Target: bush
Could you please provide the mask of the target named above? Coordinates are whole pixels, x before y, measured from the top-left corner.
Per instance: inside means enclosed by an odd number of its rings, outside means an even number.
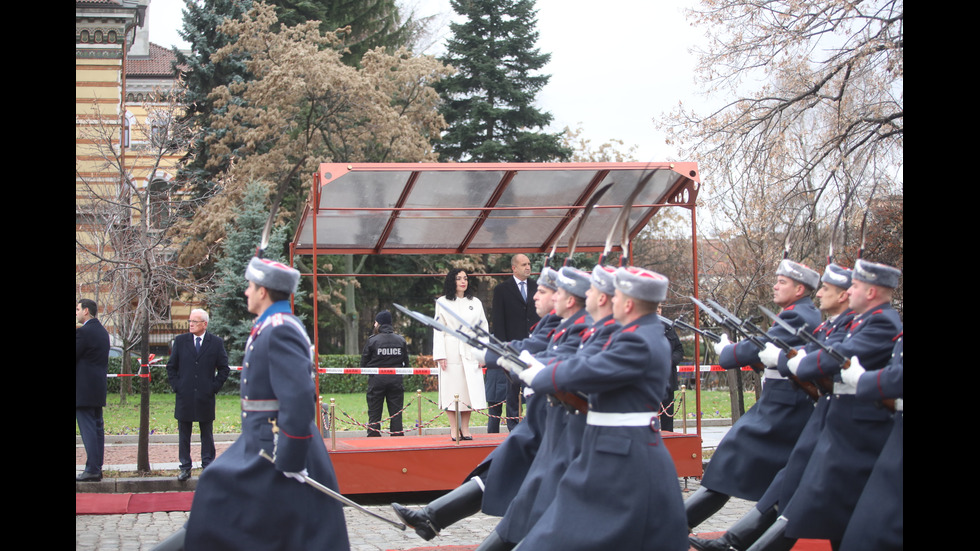
[[[351,374],[332,374],[319,376],[320,394],[334,394],[367,393],[367,375]],[[167,377],[165,368],[168,358],[165,357],[151,367],[150,390],[151,394],[172,393]],[[331,354],[320,356],[320,368],[359,368],[360,355]],[[405,392],[413,392],[418,389],[428,391],[437,390],[437,376],[415,375],[405,375],[404,380]],[[132,382],[132,394],[139,395],[139,377],[130,376],[108,378],[108,391],[110,395],[118,394],[124,379]],[[240,394],[240,371],[233,369],[219,394]],[[429,356],[410,356],[410,364],[415,367],[433,367],[434,363]],[[109,374],[121,374],[121,358],[109,358]],[[140,362],[139,357],[132,357],[132,372],[137,373]]]

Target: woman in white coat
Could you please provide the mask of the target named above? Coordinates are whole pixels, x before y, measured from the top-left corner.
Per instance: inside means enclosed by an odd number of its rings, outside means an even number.
[[[433,336],[433,358],[440,368],[439,395],[440,406],[448,412],[452,437],[454,441],[459,437],[463,440],[472,440],[469,423],[472,410],[486,409],[486,401],[483,375],[473,349],[459,340],[436,329]],[[445,310],[449,309],[472,326],[481,326],[488,330],[488,323],[481,301],[472,295],[474,287],[465,270],[456,267],[448,273],[445,280],[443,294],[436,300],[435,319],[449,327],[459,327],[459,321]],[[455,395],[459,396],[460,421],[457,427]]]

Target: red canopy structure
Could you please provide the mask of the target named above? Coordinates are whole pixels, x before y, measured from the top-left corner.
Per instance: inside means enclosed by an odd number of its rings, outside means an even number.
[[[660,210],[671,206],[690,210],[695,279],[698,275],[695,208],[701,177],[695,162],[632,163],[322,163],[315,175],[310,197],[300,218],[291,249],[292,255],[313,255],[313,267],[319,254],[442,254],[529,253],[568,252],[568,243],[579,214],[596,191],[611,183],[591,212],[578,235],[575,252],[602,252],[625,202],[641,182],[646,182],[631,207],[627,233],[630,243]],[[630,256],[631,250],[623,250],[621,236],[614,236],[612,250]]]

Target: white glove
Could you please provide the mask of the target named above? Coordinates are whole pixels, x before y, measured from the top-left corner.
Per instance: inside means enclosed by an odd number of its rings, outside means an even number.
[[[787,365],[790,371],[794,375],[796,375],[799,365],[799,364],[806,355],[806,351],[804,349],[800,349],[794,357],[788,360]]]
[[[721,356],[723,349],[732,344],[728,338],[727,334],[723,334],[719,342],[714,343],[713,347],[715,352],[717,356]]]
[[[765,366],[770,368],[775,367],[778,363],[779,355],[781,351],[780,349],[770,342],[767,342],[764,348],[759,353],[759,359]]]
[[[519,374],[524,368],[524,366],[509,358],[510,357],[502,356],[497,360],[497,365],[515,374]]]
[[[486,363],[485,358],[486,352],[486,348],[471,348],[471,355],[479,364],[483,365]]]
[[[541,370],[545,369],[545,366],[531,355],[528,351],[524,350],[520,355],[520,359],[529,366],[525,370],[520,372],[518,376],[524,383],[530,386],[534,378]]]
[[[853,356],[850,360],[849,367],[846,369],[842,369],[841,373],[841,377],[844,383],[856,388],[861,375],[866,371],[860,363],[857,356]]]
[[[283,472],[282,474],[288,478],[292,478],[300,482],[305,483],[306,481],[306,476],[308,476],[308,472],[307,469],[304,469],[298,473],[294,472]]]

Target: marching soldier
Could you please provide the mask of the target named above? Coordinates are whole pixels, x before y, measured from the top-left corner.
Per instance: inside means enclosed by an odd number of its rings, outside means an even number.
[[[692,546],[701,551],[744,551],[776,521],[780,506],[785,507],[798,484],[822,428],[826,412],[829,408],[831,396],[829,392],[822,395],[790,454],[785,467],[779,471],[766,491],[752,509],[717,539],[690,538]],[[848,293],[853,271],[831,263],[825,268],[817,295],[820,310],[828,318],[812,332],[816,338],[829,346],[842,340],[847,332],[855,312],[849,308]],[[790,375],[786,353],[767,342],[766,349],[760,353],[760,359],[767,365],[777,365],[783,375]],[[808,342],[804,350],[811,353],[819,349],[818,344]]]
[[[478,551],[494,551],[508,549],[520,542],[553,500],[559,481],[569,465],[579,454],[587,416],[548,395],[547,419],[543,442],[518,494],[511,503],[501,521],[488,538],[478,547]],[[584,334],[577,348],[569,352],[586,358],[600,351],[612,333],[619,327],[612,315],[612,298],[615,292],[614,279],[615,268],[597,265],[589,277],[588,288],[585,292],[585,307],[590,317],[595,320],[592,325]],[[559,357],[552,355],[546,359],[554,362]]]
[[[391,504],[397,516],[423,539],[430,540],[437,536],[441,530],[462,519],[481,511],[494,516],[503,516],[508,505],[518,491],[540,444],[544,418],[543,405],[533,397],[527,397],[527,415],[498,447],[485,458],[466,478],[466,482],[417,511],[396,503]],[[535,308],[541,319],[534,327],[529,338],[510,343],[515,349],[539,352],[547,348],[562,320],[554,311],[554,295],[557,290],[557,272],[545,266],[537,282],[537,289],[534,296]],[[495,363],[499,357],[491,351],[486,351],[483,360],[486,364]]]
[[[840,373],[846,366],[833,355],[821,350],[815,353],[798,355],[788,362],[790,370],[805,378],[815,373],[835,376],[833,395],[823,428],[796,490],[777,520],[750,549],[767,550],[790,549],[799,538],[829,539],[835,547],[839,544],[856,503],[893,425],[891,411],[869,401],[858,399],[854,385],[843,382]],[[895,342],[901,336],[902,326],[898,313],[890,305],[894,288],[898,285],[901,272],[892,267],[859,259],[855,265],[852,285],[849,291],[849,305],[857,312],[846,337],[832,349],[845,358],[856,358],[867,371],[880,370],[888,364]]]
[[[685,501],[688,526],[692,530],[720,509],[731,496],[753,501],[760,499],[778,472],[785,466],[790,453],[813,411],[813,401],[773,366],[765,369],[765,382],[759,401],[739,419],[719,444],[703,477],[701,487]],[[784,258],[776,270],[776,282],[773,287],[773,302],[782,308],[778,317],[791,326],[811,331],[820,324],[820,313],[809,297],[820,281],[820,274],[801,264]],[[760,348],[746,340],[731,345],[727,337],[715,345],[720,365],[727,370],[760,363]],[[767,334],[770,339],[778,338],[794,347],[804,345],[801,338],[791,334],[779,324],[774,324]]]
[[[867,372],[855,361],[841,374],[844,382],[855,387],[857,399],[869,401],[882,401],[893,400],[895,410],[893,427],[851,516],[840,547],[841,551],[872,549],[884,551],[903,549],[904,540],[903,523],[904,516],[903,483],[903,338],[899,337],[893,350],[892,360],[888,367],[878,371]]]
[[[516,549],[561,549],[565,550],[624,549],[688,550],[684,521],[683,504],[675,468],[659,432],[658,412],[670,372],[670,349],[655,308],[666,298],[667,278],[651,271],[632,267],[616,269],[613,315],[621,327],[608,338],[599,352],[588,357],[576,355],[544,364],[537,362],[519,375],[537,394],[580,391],[589,394],[589,408],[580,453],[567,469],[550,504]]]
[[[303,325],[291,312],[289,297],[296,289],[300,275],[298,271],[283,264],[256,257],[250,261],[246,272],[248,309],[257,316],[247,343],[241,376],[242,435],[206,469],[199,479],[186,529],[185,547],[188,551],[232,549],[350,549],[342,505],[303,482],[307,476],[336,491],[337,481],[326,449],[315,422],[316,409],[311,345]],[[274,465],[260,455],[263,451],[274,458]]]

